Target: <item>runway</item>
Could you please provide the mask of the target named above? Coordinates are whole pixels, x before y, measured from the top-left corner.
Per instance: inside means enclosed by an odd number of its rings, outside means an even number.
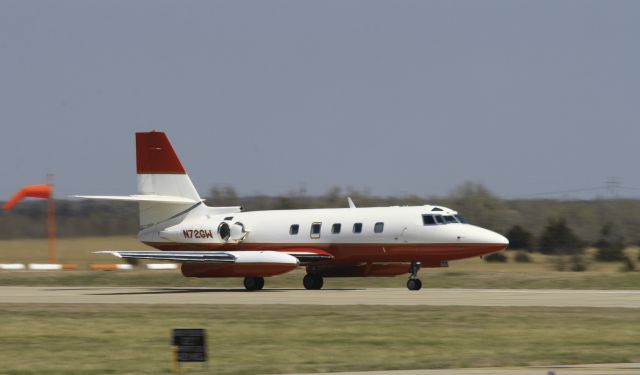
[[[327,373],[324,375],[546,375],[550,374],[561,375],[628,375],[640,373],[640,363],[627,363],[615,364],[594,364],[578,365],[556,366],[546,366],[519,368],[476,368],[424,370],[407,370],[356,372]],[[310,374],[286,374],[289,375],[312,375]]]
[[[581,307],[640,308],[640,291],[628,290],[538,290],[494,289],[425,289],[415,292],[397,288],[345,289],[311,290],[297,289],[268,289],[256,292],[247,292],[243,289],[185,288],[132,287],[20,287],[0,287],[0,303],[48,303],[135,304],[240,304],[341,305],[472,306],[514,306]]]

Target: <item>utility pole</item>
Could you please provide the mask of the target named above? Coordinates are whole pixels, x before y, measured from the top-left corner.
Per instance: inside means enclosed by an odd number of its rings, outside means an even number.
[[[618,197],[618,190],[621,184],[619,179],[615,177],[609,177],[605,182],[605,186],[608,194],[612,199]]]

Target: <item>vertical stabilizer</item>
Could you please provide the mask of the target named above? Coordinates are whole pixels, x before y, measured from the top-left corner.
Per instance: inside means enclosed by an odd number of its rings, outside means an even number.
[[[136,133],[136,153],[138,185],[138,194],[150,194],[181,197],[199,201],[200,197],[176,154],[165,133],[161,132],[153,131],[152,132]]]
[[[179,197],[199,202],[201,199],[167,137],[164,132],[153,131],[136,133],[136,154],[138,189],[138,195],[153,195]],[[155,224],[179,214],[189,209],[189,205],[160,203],[156,202],[140,202],[140,224],[144,227]]]

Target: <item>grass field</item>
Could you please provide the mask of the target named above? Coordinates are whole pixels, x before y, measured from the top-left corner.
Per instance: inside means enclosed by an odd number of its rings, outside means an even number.
[[[488,263],[478,258],[450,262],[450,268],[440,269],[423,269],[420,274],[424,287],[493,288],[551,288],[574,289],[640,289],[640,272],[619,272],[621,263],[608,263],[590,262],[588,272],[556,272],[550,264],[550,257],[534,254],[532,263]],[[187,286],[242,287],[241,279],[195,279],[182,277],[179,271],[156,271],[138,270],[112,272],[94,271],[36,272],[20,271],[14,272],[0,271],[0,285],[35,285],[98,286],[102,285],[119,286]],[[77,263],[81,269],[86,269],[89,263],[119,262],[117,258],[92,253],[99,250],[127,249],[138,250],[150,249],[131,237],[62,239],[58,241],[59,263]],[[0,241],[0,263],[19,262],[46,262],[46,240],[17,240],[13,241]],[[325,287],[404,287],[406,275],[392,278],[326,278]],[[304,271],[299,270],[293,273],[267,279],[266,287],[300,287]],[[628,249],[633,258],[637,257],[637,249]],[[514,252],[506,251],[507,256],[513,257]]]
[[[538,365],[553,364],[623,362],[640,361],[640,315],[633,309],[476,308],[446,307],[319,306],[205,306],[31,305],[0,305],[3,338],[0,342],[1,374],[155,374],[169,372],[169,337],[171,328],[199,327],[208,329],[212,374],[243,374],[396,369]]]
[[[0,374],[29,375],[157,374],[169,372],[169,337],[171,328],[195,327],[208,329],[211,361],[207,373],[242,374],[366,370],[538,365],[584,363],[640,362],[640,313],[635,309],[441,307],[339,306],[127,305],[0,304]],[[640,272],[618,272],[620,264],[591,263],[589,272],[558,272],[553,270],[547,257],[535,255],[533,263],[487,263],[479,259],[451,262],[449,269],[423,269],[420,275],[426,287],[505,288],[640,289]],[[179,271],[66,271],[62,272],[0,271],[0,285],[133,286],[201,286],[242,288],[241,279],[195,279],[182,277]],[[118,259],[91,253],[98,250],[146,249],[133,238],[103,238],[66,239],[59,241],[59,262],[74,263],[85,269],[89,263],[113,262]],[[46,240],[0,241],[0,262],[46,262]],[[326,279],[325,287],[404,287],[405,275],[394,278],[348,278]],[[282,276],[267,279],[266,287],[301,287],[302,269]],[[191,365],[188,373],[205,373],[198,365]]]

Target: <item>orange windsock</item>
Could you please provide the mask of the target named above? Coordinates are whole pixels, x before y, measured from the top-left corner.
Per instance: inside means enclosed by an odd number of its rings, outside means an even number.
[[[48,183],[44,185],[31,185],[25,186],[17,192],[14,195],[10,200],[5,203],[4,208],[5,210],[9,210],[24,198],[28,197],[41,198],[48,198],[51,196],[52,188]]]

